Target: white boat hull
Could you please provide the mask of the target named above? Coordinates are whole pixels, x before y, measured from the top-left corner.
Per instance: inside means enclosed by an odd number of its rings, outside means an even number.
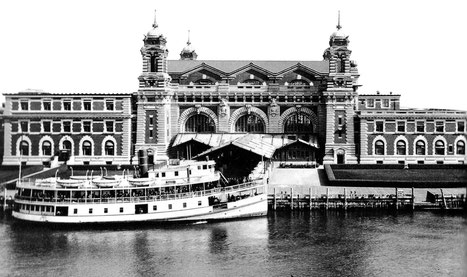
[[[184,199],[168,201],[145,202],[135,203],[120,203],[87,205],[79,204],[58,205],[55,207],[68,207],[70,214],[66,216],[59,216],[54,214],[40,213],[28,213],[13,211],[13,216],[17,219],[32,222],[67,224],[99,223],[144,222],[193,221],[204,221],[221,220],[238,218],[260,216],[265,216],[267,213],[267,194],[261,194],[236,201],[225,203],[222,208],[206,205],[208,201],[207,197],[197,197],[189,199]],[[135,210],[135,205],[146,205],[150,208],[156,205],[159,209],[154,212],[151,208],[145,213],[138,214]],[[169,204],[175,209],[172,210],[166,209]],[[72,214],[75,208],[79,211],[77,214]],[[198,207],[198,201],[202,201],[203,205]],[[89,209],[93,209],[94,214],[89,214]],[[107,213],[102,212],[104,208],[107,208]],[[119,213],[121,207],[125,213]],[[186,203],[187,208],[182,208],[184,203]]]

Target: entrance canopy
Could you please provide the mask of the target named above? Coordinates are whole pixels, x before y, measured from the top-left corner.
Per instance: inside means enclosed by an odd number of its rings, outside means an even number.
[[[286,138],[282,135],[258,134],[237,134],[178,134],[172,146],[174,147],[192,140],[203,143],[213,147],[197,155],[193,158],[203,157],[213,152],[221,149],[227,146],[232,145],[266,158],[272,158],[275,150],[294,143],[298,142],[317,148],[315,143],[308,142],[294,139],[294,140]]]

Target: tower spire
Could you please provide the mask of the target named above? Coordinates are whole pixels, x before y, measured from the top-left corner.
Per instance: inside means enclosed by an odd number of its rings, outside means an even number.
[[[188,38],[187,45],[190,45],[191,44],[190,39],[190,30],[188,30]]]
[[[154,27],[152,28],[157,28],[158,27],[156,19],[156,14],[157,10],[155,10],[154,13],[154,22],[152,26]]]
[[[339,31],[342,27],[340,24],[340,9],[338,12],[338,25],[336,27]]]

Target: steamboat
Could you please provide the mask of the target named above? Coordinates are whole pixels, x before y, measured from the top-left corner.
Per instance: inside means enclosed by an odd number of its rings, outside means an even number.
[[[15,218],[23,221],[65,224],[169,221],[207,221],[231,219],[246,217],[262,216],[267,214],[267,195],[265,179],[262,175],[251,176],[240,181],[226,179],[220,172],[215,171],[215,161],[179,161],[178,163],[164,166],[160,168],[149,170],[144,178],[139,178],[125,174],[117,176],[73,176],[67,179],[56,177],[38,180],[26,180],[18,183],[13,214]]]

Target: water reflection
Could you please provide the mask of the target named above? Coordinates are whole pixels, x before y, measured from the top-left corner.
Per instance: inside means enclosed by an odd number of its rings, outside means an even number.
[[[331,276],[420,275],[435,276],[440,275],[461,276],[463,272],[463,261],[467,257],[463,246],[466,226],[464,217],[429,213],[399,214],[358,212],[314,211],[313,212],[273,213],[268,217],[254,219],[194,225],[190,224],[135,226],[122,228],[106,227],[92,229],[72,228],[59,229],[13,224],[9,221],[0,221],[0,272],[0,276],[45,276],[98,276],[220,276]]]

